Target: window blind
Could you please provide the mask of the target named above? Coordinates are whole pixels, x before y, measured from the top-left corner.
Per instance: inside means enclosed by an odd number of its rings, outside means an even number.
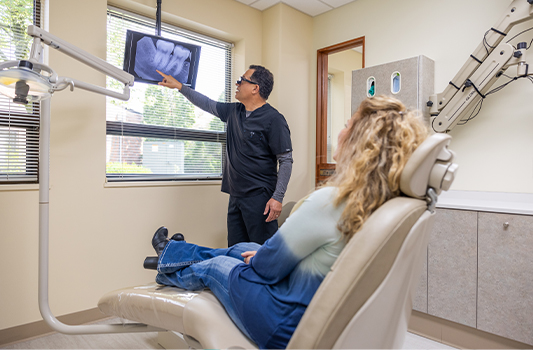
[[[29,103],[25,105],[14,104],[7,96],[0,95],[0,184],[27,183],[38,183],[39,130],[40,114],[39,103]],[[41,5],[40,0],[0,0],[0,61],[28,59],[31,47],[32,39],[26,34],[27,26],[31,24],[40,26],[40,19]]]
[[[130,100],[125,102],[107,97],[106,118],[107,122],[106,173],[108,181],[189,180],[220,179],[222,174],[226,140],[225,125],[216,117],[195,107],[177,91],[155,85],[136,82],[130,92]],[[196,84],[196,90],[216,101],[229,102],[231,90],[231,54],[232,44],[170,25],[162,23],[161,37],[202,46]],[[155,35],[155,21],[117,8],[109,7],[107,21],[108,40],[107,45],[107,61],[118,67],[123,67],[126,30],[130,30]],[[108,78],[107,87],[120,89],[120,83]]]

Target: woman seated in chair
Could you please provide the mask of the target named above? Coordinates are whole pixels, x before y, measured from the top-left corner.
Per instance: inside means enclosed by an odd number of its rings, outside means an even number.
[[[156,281],[161,284],[175,286],[189,290],[210,289],[223,305],[238,328],[261,348],[285,348],[316,291],[344,247],[350,239],[362,226],[367,218],[385,202],[400,195],[400,176],[407,161],[413,152],[428,136],[428,128],[419,115],[410,111],[398,100],[390,97],[376,96],[365,100],[338,136],[338,147],[333,158],[337,161],[336,174],[323,186],[309,195],[272,237],[261,246],[255,243],[239,243],[229,248],[214,249],[186,243],[180,235],[168,240],[165,227],[156,231],[152,243],[158,254]]]

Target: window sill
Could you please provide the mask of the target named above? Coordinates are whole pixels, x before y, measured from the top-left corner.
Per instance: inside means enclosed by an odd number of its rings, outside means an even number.
[[[4,185],[0,185],[0,192],[7,191],[38,191],[39,189],[39,184],[2,184]]]
[[[222,182],[221,180],[205,180],[199,181],[191,180],[189,181],[135,181],[113,182],[105,182],[104,185],[105,188],[120,188],[143,187],[157,187],[180,186],[220,186]]]

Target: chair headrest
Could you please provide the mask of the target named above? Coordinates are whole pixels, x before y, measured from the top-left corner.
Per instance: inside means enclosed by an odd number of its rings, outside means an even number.
[[[452,162],[455,154],[447,148],[451,140],[451,136],[444,134],[433,134],[424,141],[413,153],[407,163],[402,173],[400,180],[400,188],[403,193],[409,196],[421,199],[425,198],[429,188],[433,188],[437,195],[449,189],[455,177],[458,165]]]

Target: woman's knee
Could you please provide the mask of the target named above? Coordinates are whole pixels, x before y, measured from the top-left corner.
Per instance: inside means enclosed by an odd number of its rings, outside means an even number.
[[[229,278],[231,270],[237,265],[243,262],[237,259],[226,256],[218,256],[204,261],[200,264],[194,265],[192,267],[205,285],[214,291],[215,289],[222,288],[227,293],[229,286]]]
[[[244,262],[240,260],[232,257],[226,256],[217,256],[209,259],[208,267],[213,273],[217,273],[226,274],[229,276],[230,271],[237,265]]]

